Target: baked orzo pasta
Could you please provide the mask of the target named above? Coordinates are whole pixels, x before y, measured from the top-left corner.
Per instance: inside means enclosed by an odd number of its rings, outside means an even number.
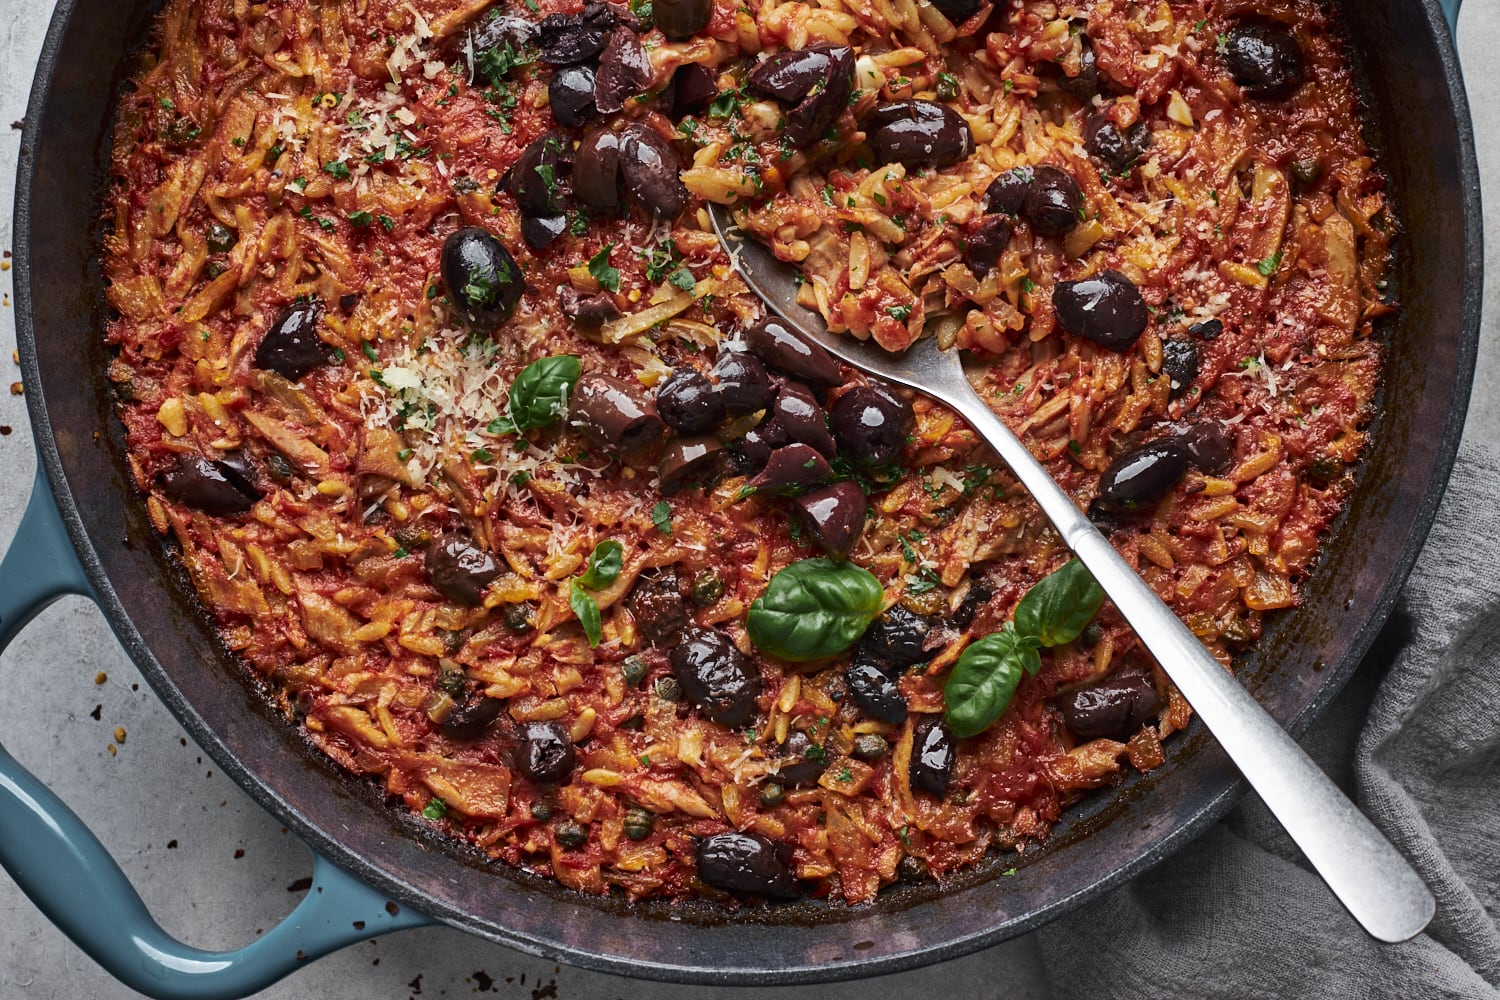
[[[592,894],[868,900],[896,878],[941,878],[995,849],[1024,852],[1085,792],[1156,764],[1190,710],[1024,494],[952,412],[863,379],[773,321],[735,275],[707,224],[704,202],[730,205],[740,226],[803,270],[803,297],[837,329],[898,351],[924,335],[983,359],[982,393],[1228,669],[1272,610],[1293,606],[1323,531],[1350,492],[1380,363],[1371,322],[1394,308],[1382,291],[1393,229],[1330,12],[1310,0],[1163,3],[910,0],[595,3],[465,0],[170,0],[117,117],[105,258],[113,382],[143,498],[231,648],[313,746],[429,822],[501,859]]]

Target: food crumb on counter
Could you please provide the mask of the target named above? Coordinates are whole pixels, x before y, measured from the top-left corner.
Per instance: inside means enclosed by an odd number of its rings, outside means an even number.
[[[116,744],[122,745],[126,742],[127,730],[123,727],[117,727],[114,731],[113,736]]]
[[[93,682],[97,685],[102,685],[108,681],[108,674],[100,670],[96,675]]]

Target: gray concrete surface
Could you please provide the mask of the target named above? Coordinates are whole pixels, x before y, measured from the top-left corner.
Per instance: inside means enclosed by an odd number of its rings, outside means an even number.
[[[219,949],[241,945],[289,911],[300,896],[287,888],[311,871],[306,852],[280,825],[214,769],[150,692],[92,605],[74,598],[55,605],[35,621],[0,660],[0,738],[18,758],[61,794],[97,831],[163,926],[196,946]],[[720,995],[811,998],[815,989],[723,991],[650,984],[559,967],[445,928],[391,935],[324,959],[261,994],[266,1000],[434,997],[492,993],[510,997],[679,999]],[[9,880],[0,875],[0,1000],[113,1000],[137,995],[114,982],[48,923]],[[961,960],[879,980],[815,988],[823,1000],[870,996],[941,996],[946,1000],[1002,996],[1012,1000],[1050,997],[1045,970],[1033,942],[1023,938]],[[11,249],[11,209],[20,133],[9,125],[23,116],[31,72],[53,4],[0,0],[0,248]],[[12,354],[15,343],[12,270],[0,272],[0,430],[0,500],[0,542],[8,545],[29,492],[34,462],[24,400],[8,391],[20,376]],[[1459,37],[1468,75],[1486,184],[1487,260],[1500,258],[1500,80],[1484,72],[1481,45],[1500,31],[1500,8],[1490,0],[1469,0]],[[1467,434],[1494,441],[1500,431],[1500,362],[1492,330],[1500,305],[1500,280],[1492,278],[1486,296],[1486,333]]]

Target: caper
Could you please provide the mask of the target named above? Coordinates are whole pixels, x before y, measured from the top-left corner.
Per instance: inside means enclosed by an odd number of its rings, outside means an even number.
[[[855,740],[851,753],[854,758],[867,763],[875,761],[884,756],[889,750],[889,743],[878,734],[870,733],[861,735]]]
[[[779,804],[785,797],[785,790],[781,785],[774,783],[767,783],[761,789],[759,795],[759,804],[765,808],[772,808]]]
[[[653,832],[655,817],[651,812],[641,807],[632,807],[627,812],[624,820],[623,829],[626,836],[633,841],[640,841],[646,839]]]
[[[665,676],[656,680],[655,691],[657,696],[668,702],[680,702],[683,698],[683,691],[680,683],[675,677]]]
[[[902,878],[909,880],[927,879],[929,873],[928,864],[922,859],[908,854],[903,856],[898,865],[898,875]]]
[[[707,607],[716,604],[724,594],[724,582],[721,576],[714,570],[705,570],[695,576],[691,586],[690,595],[691,600],[700,606]]]
[[[1313,185],[1320,177],[1322,170],[1322,162],[1316,158],[1296,159],[1291,166],[1291,171],[1295,179],[1300,183],[1307,186]]]
[[[278,482],[285,483],[290,481],[294,474],[294,470],[289,461],[279,453],[271,452],[266,455],[266,464],[268,472],[272,479]]]
[[[624,660],[621,667],[624,683],[631,688],[639,687],[643,681],[648,669],[645,659],[638,654],[633,654]]]
[[[430,532],[426,527],[414,525],[404,525],[395,529],[392,534],[399,545],[408,550],[420,549],[430,543],[432,537]]]
[[[237,234],[228,227],[219,222],[215,221],[210,223],[207,228],[206,241],[208,249],[214,253],[226,253],[234,247],[237,242]]]
[[[467,678],[463,670],[445,670],[440,673],[437,684],[439,688],[456,698],[463,694],[467,688]]]
[[[570,819],[564,819],[557,823],[554,829],[554,836],[557,843],[565,849],[572,849],[580,847],[587,842],[588,834],[587,829]]]
[[[505,606],[503,617],[506,627],[513,632],[522,633],[529,631],[533,628],[532,619],[532,608],[528,603],[522,602]]]
[[[532,803],[530,807],[530,813],[533,819],[544,822],[550,819],[553,813],[553,810],[550,804],[544,801],[539,800]]]
[[[464,634],[462,630],[447,630],[439,629],[441,640],[445,653],[451,656],[457,654],[464,644]]]

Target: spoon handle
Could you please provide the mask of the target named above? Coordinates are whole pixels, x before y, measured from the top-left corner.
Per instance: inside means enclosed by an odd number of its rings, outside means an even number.
[[[1391,943],[1407,940],[1423,930],[1435,912],[1435,898],[1405,859],[1178,618],[1094,526],[1019,439],[966,384],[943,394],[975,431],[984,437],[1034,498],[1070,548],[1085,565],[1251,785],[1346,908],[1373,938]]]

